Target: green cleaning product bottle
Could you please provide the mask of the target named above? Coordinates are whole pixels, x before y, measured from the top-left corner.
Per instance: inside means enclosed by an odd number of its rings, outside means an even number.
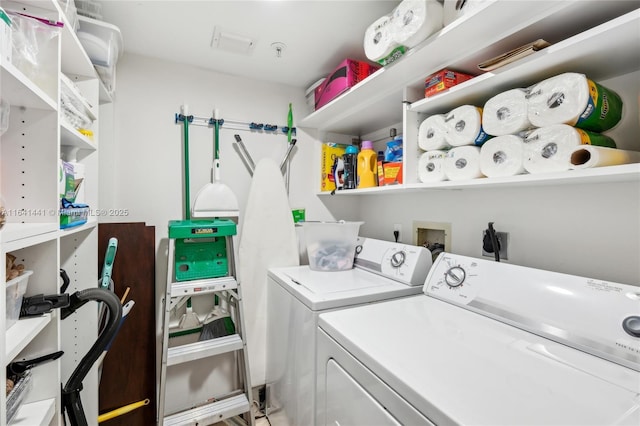
[[[372,141],[362,141],[362,149],[358,155],[358,160],[357,171],[358,179],[357,188],[364,188],[377,186],[377,154],[373,149],[373,145]]]

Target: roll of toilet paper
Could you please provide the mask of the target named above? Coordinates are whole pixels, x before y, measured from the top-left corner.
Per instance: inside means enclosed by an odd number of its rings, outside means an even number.
[[[615,142],[607,136],[579,129],[563,124],[559,124],[536,129],[530,132],[524,140],[524,167],[531,174],[565,171],[571,169],[571,163],[570,159],[574,148],[584,145],[594,145],[615,148]]]
[[[428,37],[442,28],[443,24],[443,5],[435,0],[403,0],[393,11],[391,15],[391,36],[394,41],[399,44],[409,48],[413,48]]]
[[[528,119],[535,127],[542,127],[557,124],[568,124],[588,131],[602,132],[610,129],[617,125],[622,116],[623,103],[619,95],[613,91],[602,86],[587,78],[584,74],[574,73],[564,73],[539,82],[530,88],[528,107]]]
[[[445,120],[447,132],[447,140],[451,146],[475,145],[479,146],[483,144],[489,137],[482,127],[482,109],[471,105],[463,105],[452,110],[445,116]]]
[[[468,180],[482,177],[483,175],[480,169],[480,147],[471,145],[455,147],[448,151],[444,159],[443,165],[443,169],[447,179],[453,181]]]
[[[424,183],[437,182],[446,180],[446,176],[443,169],[443,162],[447,152],[443,150],[433,150],[425,152],[419,157],[418,166],[418,176],[420,181]]]
[[[447,128],[444,115],[439,114],[437,115],[433,115],[423,120],[418,129],[418,144],[421,149],[425,151],[439,150],[447,148],[450,148],[450,144],[448,143]]]
[[[634,151],[624,150],[613,148],[588,145],[580,145],[572,150],[570,157],[571,169],[578,169],[635,163],[640,163],[640,152]]]
[[[390,30],[391,17],[387,15],[377,20],[366,29],[364,39],[364,51],[367,58],[373,61],[379,61],[392,53],[397,44],[392,40]]]
[[[443,22],[445,26],[451,23],[462,16],[468,16],[480,9],[483,3],[488,3],[488,0],[444,0],[443,15]]]
[[[480,155],[480,169],[483,174],[488,177],[495,177],[514,176],[525,172],[524,165],[524,143],[522,138],[516,135],[504,135],[493,138],[485,143],[481,148]]]
[[[528,117],[527,108],[528,103],[526,90],[517,88],[503,92],[489,99],[484,105],[482,115],[482,126],[487,134],[495,136],[514,134],[532,127]]]

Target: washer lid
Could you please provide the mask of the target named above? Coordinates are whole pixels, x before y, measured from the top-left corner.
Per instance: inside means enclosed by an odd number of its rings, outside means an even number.
[[[633,370],[431,297],[419,295],[410,297],[319,314],[319,327],[425,416],[436,424],[542,425],[640,424],[640,373]],[[333,355],[330,348],[327,357]]]
[[[393,298],[418,294],[422,293],[422,288],[409,286],[357,268],[344,271],[325,272],[311,270],[307,265],[293,267],[273,268],[269,270],[269,277],[271,278],[313,311],[342,307],[364,303],[368,303]]]

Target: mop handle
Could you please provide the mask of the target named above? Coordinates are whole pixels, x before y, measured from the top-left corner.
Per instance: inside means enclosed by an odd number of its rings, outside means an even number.
[[[188,135],[189,117],[187,114],[187,107],[185,104],[183,107],[184,125],[184,170],[185,192],[185,219],[190,221],[191,217],[190,206],[191,206],[190,199],[190,182],[189,175],[190,177],[189,166],[189,144]]]

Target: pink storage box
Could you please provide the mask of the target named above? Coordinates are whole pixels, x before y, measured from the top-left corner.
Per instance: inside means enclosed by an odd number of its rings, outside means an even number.
[[[376,71],[381,67],[377,65],[370,64],[366,62],[349,59],[345,59],[326,79],[322,84],[315,89],[315,109],[317,110],[326,104]]]

